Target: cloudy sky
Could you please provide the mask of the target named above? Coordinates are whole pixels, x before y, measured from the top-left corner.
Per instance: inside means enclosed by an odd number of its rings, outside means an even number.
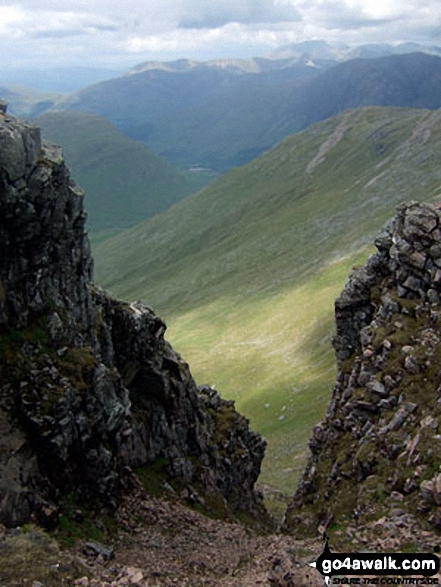
[[[0,46],[2,67],[42,66],[47,67],[80,65],[98,67],[126,68],[146,60],[162,60],[183,57],[202,59],[233,56],[242,57],[264,55],[279,46],[310,39],[323,39],[333,42],[353,43],[407,41],[441,44],[441,19],[440,0],[151,0],[0,0]]]

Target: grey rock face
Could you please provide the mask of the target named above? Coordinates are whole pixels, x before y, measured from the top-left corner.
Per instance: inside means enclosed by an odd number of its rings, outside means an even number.
[[[124,386],[128,389],[131,405],[131,429],[125,433],[120,449],[124,462],[134,468],[153,462],[159,458],[169,461],[168,471],[171,475],[182,478],[188,483],[200,482],[205,487],[221,493],[233,507],[246,510],[252,502],[253,487],[259,475],[266,444],[260,436],[249,429],[249,422],[234,409],[234,404],[221,399],[217,392],[206,386],[198,388],[191,375],[189,366],[164,338],[165,323],[154,314],[150,307],[141,302],[126,304],[112,298],[95,287],[94,299],[103,321],[109,327],[104,338],[111,340],[101,346],[112,347],[111,362],[121,374]]]
[[[52,306],[62,309],[70,328],[65,328],[67,337],[83,336],[90,342],[93,337],[94,325],[94,311],[91,305],[89,286],[92,276],[92,262],[88,240],[84,231],[85,219],[82,203],[83,197],[71,179],[61,158],[55,159],[51,150],[41,143],[39,130],[9,117],[0,115],[0,157],[0,189],[2,200],[2,214],[0,220],[0,324],[11,328],[27,328],[34,318]],[[73,341],[66,339],[66,344]]]
[[[293,501],[286,515],[285,529],[292,532],[297,527],[307,532],[321,524],[326,527],[335,522],[364,524],[388,514],[388,499],[393,506],[393,495],[402,494],[407,496],[402,505],[408,512],[430,526],[433,520],[427,514],[430,508],[418,500],[432,504],[438,499],[438,476],[422,484],[420,478],[432,477],[441,462],[441,447],[438,427],[441,397],[441,346],[440,342],[441,318],[440,294],[441,284],[437,262],[441,248],[441,210],[433,206],[411,202],[398,208],[398,213],[376,240],[378,252],[369,258],[365,267],[351,274],[341,295],[335,303],[336,333],[334,341],[338,367],[337,379],[324,421],[315,428],[310,442],[311,456]]]
[[[223,401],[212,389],[197,387],[186,364],[164,339],[165,325],[145,303],[128,304],[115,299],[92,284],[93,265],[85,225],[82,190],[71,180],[59,147],[41,142],[39,130],[0,111],[0,357],[0,522],[9,525],[21,524],[32,516],[49,525],[56,523],[58,502],[63,495],[73,493],[82,500],[97,500],[112,507],[120,489],[124,470],[152,465],[158,458],[167,463],[167,474],[185,485],[197,484],[203,491],[220,494],[229,508],[256,511],[262,508],[254,488],[266,446],[262,438],[250,430],[248,421],[236,412],[232,403]]]
[[[16,181],[24,176],[28,176],[40,157],[41,147],[41,138],[39,129],[23,122],[17,123],[15,119],[9,118],[6,113],[0,110],[0,114],[3,120],[0,129],[0,166],[7,175],[10,182]]]

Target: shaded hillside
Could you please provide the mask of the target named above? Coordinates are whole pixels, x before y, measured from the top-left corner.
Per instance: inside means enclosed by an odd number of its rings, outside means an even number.
[[[305,114],[307,124],[329,117],[344,109],[370,105],[437,109],[441,106],[441,58],[420,53],[372,59],[355,59],[342,64],[324,73],[317,79],[310,83],[300,107]]]
[[[73,95],[56,107],[97,113],[109,119],[124,132],[135,139],[142,140],[160,154],[181,166],[201,165],[220,171],[249,161],[274,144],[275,138],[256,140],[267,124],[274,119],[277,125],[277,104],[284,101],[301,80],[316,75],[318,70],[302,65],[261,72],[235,67],[221,67],[198,63],[195,67],[185,65],[190,62],[183,60],[182,67],[164,68],[162,64],[112,80],[91,86]]]
[[[108,121],[98,116],[76,112],[60,112],[43,115],[36,121],[43,130],[45,138],[58,144],[62,144],[67,163],[87,194],[86,206],[88,214],[88,227],[93,232],[119,230],[129,227],[166,209],[176,202],[195,192],[208,182],[211,177],[204,175],[191,174],[177,169],[167,161],[159,157],[144,145],[127,137],[119,131]]]
[[[231,172],[195,196],[96,249],[97,281],[127,299],[147,299],[170,321],[172,341],[191,359],[198,380],[217,384],[243,408],[269,440],[270,458],[265,466],[265,480],[275,480],[279,485],[293,488],[292,468],[300,470],[309,430],[324,411],[334,373],[334,359],[329,341],[333,320],[333,299],[338,295],[350,266],[359,262],[356,257],[401,201],[409,199],[431,199],[440,194],[441,174],[438,155],[441,137],[441,112],[382,108],[368,108],[346,112],[292,136],[268,153],[244,167]]]
[[[367,105],[375,105],[437,108],[441,106],[441,58],[420,53],[395,55],[374,59],[357,59],[328,68],[333,62],[302,64],[292,60],[279,60],[280,68],[271,69],[234,66],[234,61],[230,67],[183,61],[181,67],[161,64],[147,66],[126,76],[91,86],[73,95],[56,107],[97,113],[107,118],[129,136],[143,141],[161,155],[183,167],[202,165],[222,172],[248,162],[290,134],[346,109]]]
[[[287,136],[347,109],[370,105],[421,108],[441,108],[441,58],[420,53],[371,59],[358,59],[330,67],[303,68],[309,75],[298,76],[298,66],[258,75],[241,76],[241,84],[228,95],[220,95],[205,105],[189,106],[183,118],[172,115],[170,119],[144,140],[156,150],[171,160],[188,164],[193,160],[201,161],[205,165],[224,171],[246,163],[272,147]]]

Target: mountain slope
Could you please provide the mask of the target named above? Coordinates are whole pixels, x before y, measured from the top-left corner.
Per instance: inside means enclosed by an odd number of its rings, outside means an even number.
[[[441,58],[420,53],[385,57],[375,59],[355,59],[344,63],[323,74],[311,83],[305,96],[305,101],[301,103],[301,108],[305,113],[308,124],[335,114],[339,111],[351,108],[368,105],[409,107],[435,109],[440,107],[441,67]]]
[[[76,112],[60,112],[43,115],[37,119],[37,124],[42,127],[46,139],[63,145],[63,149],[67,163],[87,194],[86,206],[87,208],[89,229],[94,232],[127,228],[164,210],[174,203],[195,192],[208,182],[208,177],[188,173],[177,169],[167,161],[159,157],[144,145],[125,136],[106,120],[98,116]]]
[[[181,124],[173,120],[172,144],[187,145],[190,152],[205,164],[224,170],[246,163],[290,134],[347,109],[370,105],[421,108],[441,108],[441,58],[422,54],[411,54],[371,59],[356,59],[323,70],[317,69],[307,77],[297,78],[291,77],[294,70],[290,68],[257,76],[250,76],[234,94],[210,103],[210,110],[189,109]],[[167,151],[171,129],[165,125],[161,137],[152,136],[149,140],[156,150],[173,160],[176,156],[185,159],[185,152]]]
[[[256,60],[246,65],[227,62],[222,68],[218,62],[203,64],[184,61],[173,64],[145,64],[129,75],[92,86],[72,95],[56,107],[97,113],[107,118],[128,135],[146,143],[156,152],[183,167],[202,165],[222,172],[250,161],[290,134],[348,108],[371,105],[435,108],[441,107],[441,57],[419,53],[370,59],[356,59],[330,67],[332,62],[316,62],[299,63],[290,59],[278,61],[279,67],[262,67]]]
[[[288,138],[276,148],[244,167],[234,170],[209,187],[157,217],[134,228],[96,249],[96,280],[127,299],[146,299],[168,320],[173,344],[190,358],[198,380],[217,384],[251,417],[254,425],[269,439],[269,458],[264,466],[264,478],[290,490],[295,486],[292,453],[296,455],[294,468],[300,470],[310,428],[321,418],[334,378],[334,358],[329,342],[333,319],[333,300],[340,292],[349,268],[367,254],[363,251],[383,222],[392,214],[396,204],[407,199],[431,199],[441,193],[441,174],[438,155],[441,137],[441,112],[383,108],[367,108],[343,113]]]

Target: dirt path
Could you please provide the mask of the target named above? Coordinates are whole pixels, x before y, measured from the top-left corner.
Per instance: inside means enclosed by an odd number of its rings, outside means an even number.
[[[158,587],[323,587],[325,582],[318,572],[308,565],[324,551],[321,539],[301,540],[281,534],[260,535],[235,522],[212,520],[176,502],[135,494],[127,498],[119,512],[119,524],[122,529],[116,549],[116,559],[107,562],[99,559],[84,561],[89,567],[91,577],[78,579],[74,585],[85,587],[118,587],[123,586]],[[439,534],[418,529],[418,522],[412,517],[397,512],[390,518],[385,518],[356,529],[350,528],[335,534],[335,551],[346,552],[338,547],[339,536],[353,545],[352,552],[381,552],[400,551],[400,545],[418,543],[424,552],[437,552]],[[437,578],[441,583],[441,574]]]
[[[349,127],[349,121],[352,116],[354,112],[349,110],[343,117],[340,123],[333,133],[329,136],[327,140],[322,143],[317,154],[308,164],[306,168],[306,172],[308,173],[312,172],[315,167],[324,161],[326,154],[335,146],[340,142]]]
[[[73,585],[85,587],[111,587],[137,585],[141,587],[254,587],[258,586],[297,587],[322,587],[324,583],[319,574],[307,564],[321,553],[321,544],[316,542],[298,541],[291,537],[279,535],[260,536],[235,522],[212,520],[180,504],[145,496],[141,499],[136,494],[126,500],[119,514],[122,529],[114,560],[104,562],[101,557],[93,561],[84,561],[89,567],[92,578],[79,578]]]
[[[75,547],[60,551],[53,538],[39,530],[10,530],[0,527],[0,587],[26,586],[31,587],[291,587],[322,587],[326,584],[320,574],[308,564],[320,556],[324,545],[320,538],[302,540],[279,534],[263,535],[249,529],[238,523],[210,519],[173,499],[154,498],[136,490],[125,497],[117,515],[118,536],[112,540],[115,556],[110,558],[108,546],[95,544],[99,549],[94,555],[84,553],[85,540],[80,540]],[[390,517],[375,521],[360,528],[350,528],[335,531],[331,542],[332,550],[339,552],[400,552],[403,544],[424,552],[439,552],[441,548],[439,533],[418,529],[418,520],[396,509]],[[441,575],[436,575],[437,580],[441,583]]]

